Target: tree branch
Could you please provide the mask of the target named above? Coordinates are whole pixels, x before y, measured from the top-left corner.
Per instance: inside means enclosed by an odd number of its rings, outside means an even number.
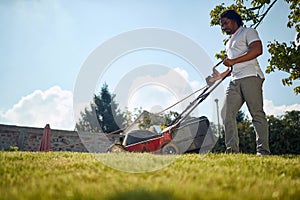
[[[254,27],[255,30],[261,23],[267,14],[277,1],[278,0],[274,0],[270,6],[268,8],[262,15],[262,16],[259,21],[255,24],[253,24],[249,27],[255,26]]]

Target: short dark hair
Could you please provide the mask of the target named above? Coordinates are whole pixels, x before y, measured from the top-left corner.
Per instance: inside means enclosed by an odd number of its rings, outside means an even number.
[[[225,18],[227,18],[233,20],[237,22],[238,26],[242,26],[243,24],[243,22],[241,16],[234,10],[228,10],[224,11],[222,14],[221,12],[220,19]]]

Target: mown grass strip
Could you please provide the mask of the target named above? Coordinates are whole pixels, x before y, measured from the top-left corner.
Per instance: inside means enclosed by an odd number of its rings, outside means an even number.
[[[111,168],[99,160],[99,156],[113,163],[124,159],[123,166],[128,162],[136,162],[142,159],[143,165],[153,165],[153,161],[157,161],[155,155],[143,154],[104,154],[57,152],[36,153],[30,152],[0,152],[0,199],[110,199],[196,199],[300,199],[300,156],[289,155],[260,157],[253,155],[238,154],[234,155],[216,154],[209,154],[203,157],[196,154],[182,155],[178,159],[174,157],[174,161],[158,170],[144,173],[129,173]]]

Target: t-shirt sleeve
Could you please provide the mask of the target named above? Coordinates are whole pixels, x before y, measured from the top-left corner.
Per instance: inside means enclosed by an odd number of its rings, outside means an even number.
[[[251,28],[248,28],[246,35],[246,40],[248,45],[255,41],[261,40],[260,39],[258,33],[255,29]]]

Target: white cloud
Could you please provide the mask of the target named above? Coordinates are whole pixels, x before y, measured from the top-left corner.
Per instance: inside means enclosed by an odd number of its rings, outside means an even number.
[[[189,80],[189,75],[187,71],[179,68],[178,67],[173,70],[176,71],[178,73],[189,83],[193,90],[196,90],[200,88],[200,83],[197,81],[193,81]]]
[[[286,114],[285,113],[285,112],[290,111],[296,110],[300,111],[300,104],[285,105],[275,106],[273,102],[270,100],[264,99],[264,110],[267,116],[275,115],[273,116],[278,117]],[[250,113],[249,112],[245,104],[244,104],[242,108],[242,111],[251,119]]]
[[[185,70],[178,68],[170,70],[162,72],[163,71],[155,72],[158,74],[151,75],[147,74],[143,75],[142,73],[137,75],[129,81],[123,84],[130,84],[128,85],[122,85],[121,89],[115,90],[117,101],[122,108],[126,107],[130,110],[141,107],[146,110],[151,111],[159,111],[158,106],[162,110],[189,95],[195,90],[199,89],[199,82],[189,80],[189,74]],[[171,110],[182,110],[188,105],[190,98],[181,104]],[[122,95],[123,92],[126,95]]]
[[[132,95],[129,100],[128,105],[129,110],[134,110],[134,108],[142,107],[145,110],[152,112],[159,112],[168,106],[172,105],[173,104],[177,101],[178,101],[175,96],[171,92],[166,89],[159,86],[154,85],[150,85],[150,86],[143,87],[141,88]]]
[[[24,97],[16,104],[10,109],[5,112],[0,113],[0,120],[5,122],[5,123],[23,126],[39,127],[43,127],[49,123],[51,128],[60,129],[64,129],[73,130],[75,125],[73,115],[73,96],[71,91],[63,90],[58,86],[54,86],[45,91],[37,90],[28,95]]]
[[[279,116],[284,115],[286,111],[299,110],[300,110],[300,104],[284,105],[279,106],[275,106],[271,100],[266,100],[265,98],[264,103],[264,109],[266,113],[266,115],[270,115]]]

